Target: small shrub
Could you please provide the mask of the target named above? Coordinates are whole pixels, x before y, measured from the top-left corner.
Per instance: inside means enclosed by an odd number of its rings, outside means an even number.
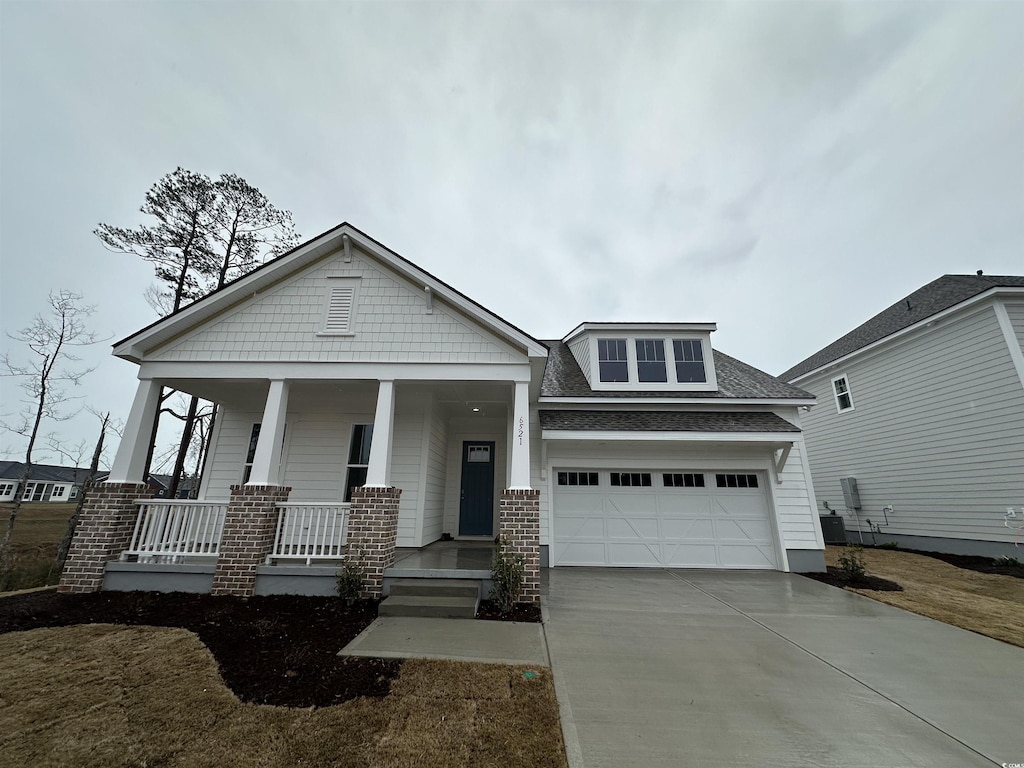
[[[899,547],[898,543],[894,541],[888,541],[877,546],[881,549],[893,550],[897,550]]]
[[[866,568],[863,559],[863,548],[857,545],[848,545],[838,556],[838,566],[840,570],[848,579],[852,583],[862,581],[866,575]]]
[[[361,569],[355,561],[354,557],[350,554],[338,571],[337,580],[337,591],[339,596],[347,605],[351,605],[360,598],[363,587],[363,582]]]
[[[1024,569],[1024,562],[1022,562],[1016,558],[1011,556],[1001,556],[993,561],[995,566],[1006,568],[1011,568]]]
[[[520,596],[520,592],[525,576],[525,559],[522,555],[514,553],[508,546],[506,542],[502,541],[496,550],[492,561],[491,576],[493,585],[490,592],[490,598],[503,616],[511,613]]]

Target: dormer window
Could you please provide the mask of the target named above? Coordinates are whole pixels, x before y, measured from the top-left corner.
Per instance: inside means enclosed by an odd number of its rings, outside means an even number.
[[[627,343],[625,339],[598,339],[598,346],[599,374],[601,382],[629,382],[629,375],[627,353]]]
[[[638,381],[644,383],[664,383],[668,381],[667,376],[664,341],[660,339],[635,339],[637,362]]]
[[[700,340],[676,339],[672,341],[675,360],[676,376],[677,382],[702,383],[707,380],[705,371],[702,344]]]

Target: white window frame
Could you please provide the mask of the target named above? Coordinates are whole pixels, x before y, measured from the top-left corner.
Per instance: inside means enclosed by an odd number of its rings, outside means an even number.
[[[717,391],[718,387],[709,334],[686,332],[647,332],[631,329],[629,333],[619,333],[603,331],[590,332],[591,388],[596,391],[693,392]],[[599,340],[626,340],[627,372],[628,382],[604,382],[600,377]],[[667,382],[640,382],[635,342],[639,341],[661,341],[664,348]],[[674,342],[678,340],[700,342],[705,374],[705,382],[679,382],[676,373]]]
[[[324,306],[320,326],[320,331],[315,335],[323,337],[355,337],[354,322],[358,310],[359,290],[360,279],[356,277],[337,277],[327,276],[326,281],[326,287],[324,295]],[[352,293],[348,324],[346,330],[328,330],[328,326],[333,292],[341,289],[350,289]]]
[[[845,413],[855,410],[855,407],[849,378],[847,374],[843,373],[831,379],[831,386],[832,392],[838,413]],[[843,408],[840,402],[840,395],[845,395],[849,401],[849,406]],[[842,393],[838,392],[836,385],[841,380],[845,386],[845,392]]]

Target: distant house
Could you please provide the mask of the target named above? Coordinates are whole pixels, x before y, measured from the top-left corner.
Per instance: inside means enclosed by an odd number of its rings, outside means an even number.
[[[966,554],[1023,556],[1024,547],[1024,393],[1024,277],[979,275],[946,275],[926,285],[779,376],[816,396],[819,404],[802,419],[819,510],[828,515],[825,505],[841,514],[854,540],[895,541],[908,547]]]
[[[21,490],[22,501],[39,502],[66,502],[77,500],[89,473],[89,469],[42,464],[33,464],[30,477]],[[0,502],[9,502],[15,500],[20,480],[23,473],[24,463],[15,461],[0,461]],[[106,472],[97,473],[96,480],[106,477]]]

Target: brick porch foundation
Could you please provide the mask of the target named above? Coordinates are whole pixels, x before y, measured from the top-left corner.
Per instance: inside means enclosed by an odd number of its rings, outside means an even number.
[[[505,489],[500,496],[500,536],[502,545],[509,548],[513,553],[523,556],[525,563],[524,579],[520,595],[520,602],[531,603],[540,602],[539,490],[519,490]]]
[[[378,599],[382,596],[383,571],[394,564],[399,504],[401,493],[399,488],[360,487],[353,489],[348,522],[347,558],[361,569],[363,580],[363,598]]]
[[[264,563],[273,546],[277,517],[276,504],[287,501],[291,488],[278,486],[233,485],[227,509],[211,594],[251,596],[254,590],[257,568]]]
[[[119,557],[129,546],[138,515],[137,500],[151,496],[151,489],[143,483],[99,483],[88,489],[81,516],[72,541],[58,587],[59,592],[70,593],[93,592],[102,590],[105,565]]]

